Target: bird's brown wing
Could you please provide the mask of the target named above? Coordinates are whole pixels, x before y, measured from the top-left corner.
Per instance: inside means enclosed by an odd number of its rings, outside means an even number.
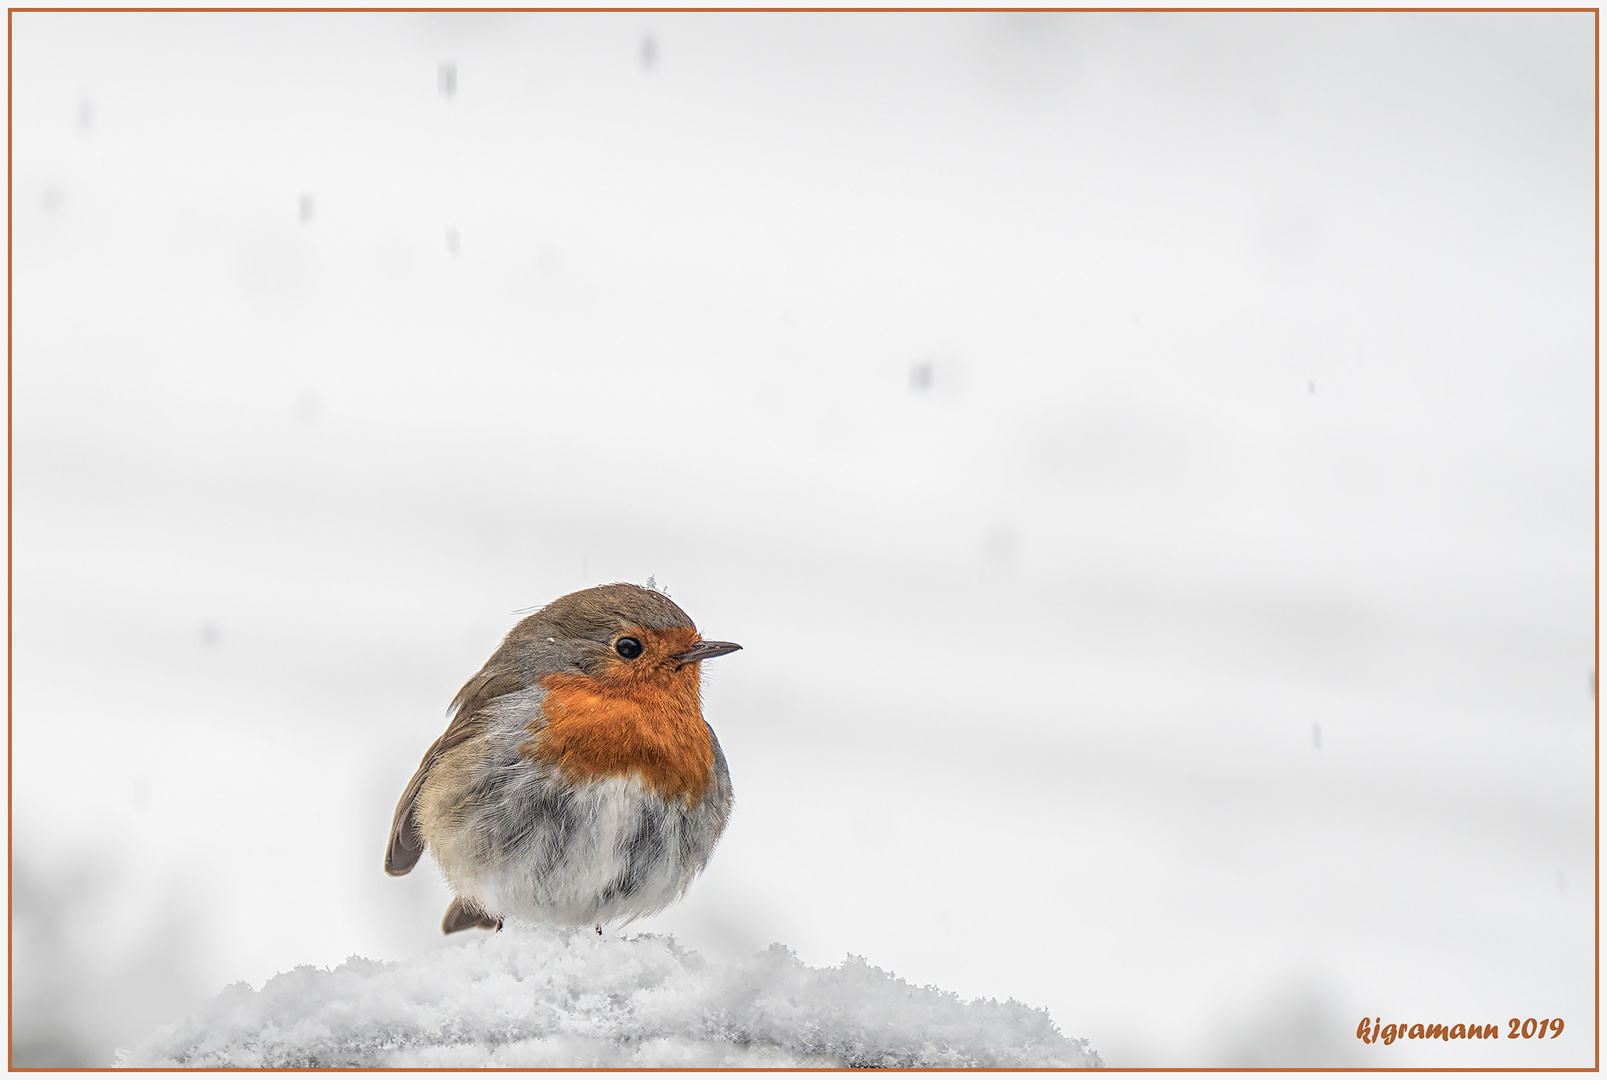
[[[397,804],[384,861],[385,872],[394,876],[406,875],[423,854],[424,845],[416,827],[415,814],[416,801],[430,771],[441,758],[456,746],[480,733],[486,727],[482,708],[495,698],[520,688],[521,682],[506,672],[493,671],[489,664],[461,689],[453,701],[454,715],[445,732],[429,748]]]

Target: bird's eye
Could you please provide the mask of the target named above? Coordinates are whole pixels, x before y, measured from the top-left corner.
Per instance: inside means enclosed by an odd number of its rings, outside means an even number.
[[[615,651],[622,657],[628,660],[633,659],[641,655],[643,648],[641,644],[637,639],[630,637],[622,637],[615,644]]]

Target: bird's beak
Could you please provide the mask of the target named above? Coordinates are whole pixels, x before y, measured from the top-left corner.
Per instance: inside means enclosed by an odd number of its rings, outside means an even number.
[[[713,641],[701,641],[691,649],[677,656],[676,659],[683,664],[695,662],[721,656],[742,649],[739,644],[729,642]]]

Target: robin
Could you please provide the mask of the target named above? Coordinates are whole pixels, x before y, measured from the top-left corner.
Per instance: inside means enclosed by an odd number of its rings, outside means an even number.
[[[408,874],[427,846],[455,894],[442,922],[443,934],[471,928],[501,929],[504,918],[593,926],[655,913],[678,899],[707,862],[730,814],[732,792],[726,760],[700,706],[701,662],[741,649],[736,643],[704,640],[682,608],[657,591],[619,582],[563,596],[515,625],[483,667],[456,694],[447,731],[430,747],[396,807],[384,864],[389,875]]]

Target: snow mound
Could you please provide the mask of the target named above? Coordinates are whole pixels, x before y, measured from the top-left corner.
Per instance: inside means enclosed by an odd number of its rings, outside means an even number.
[[[400,964],[353,957],[331,971],[302,966],[269,979],[260,992],[236,983],[193,1016],[116,1053],[122,1067],[717,1067],[721,1066],[1002,1067],[1096,1067],[1102,1064],[1086,1041],[1064,1037],[1045,1011],[1013,1001],[961,1001],[954,993],[909,984],[855,956],[829,970],[808,967],[780,945],[736,963],[717,965],[659,935],[603,939],[588,931],[542,927],[485,935]]]

